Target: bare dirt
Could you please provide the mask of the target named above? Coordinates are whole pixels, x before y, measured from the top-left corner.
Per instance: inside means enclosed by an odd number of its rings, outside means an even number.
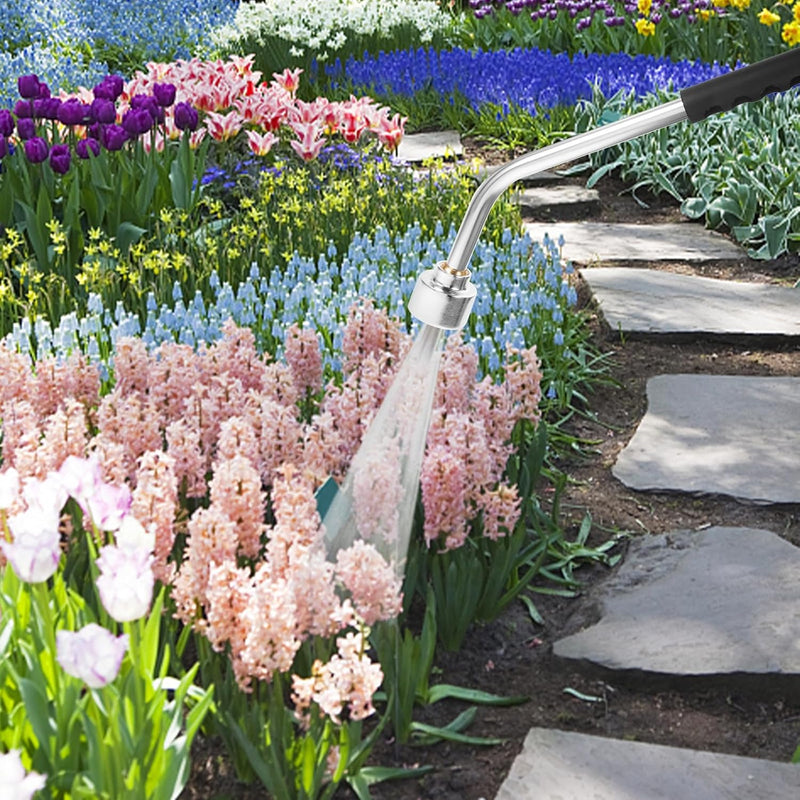
[[[434,770],[422,778],[372,786],[372,796],[378,800],[492,800],[531,726],[542,726],[618,738],[784,761],[789,761],[800,740],[800,687],[792,696],[777,694],[767,680],[743,688],[721,680],[712,684],[636,685],[554,658],[551,644],[581,623],[581,600],[535,595],[545,625],[535,625],[521,603],[514,604],[498,621],[471,631],[461,652],[437,656],[437,680],[506,695],[527,695],[530,701],[510,708],[480,708],[468,734],[502,738],[503,745],[471,746],[447,742],[422,747],[411,745],[397,747],[386,735],[379,741],[370,763],[397,766],[431,765]],[[584,455],[562,460],[559,466],[571,477],[562,502],[567,538],[574,537],[587,511],[594,522],[589,542],[598,544],[617,534],[632,536],[720,524],[766,528],[800,546],[800,506],[751,506],[729,498],[630,491],[613,477],[609,469],[645,414],[645,382],[652,375],[677,372],[800,376],[800,352],[793,343],[731,344],[720,341],[684,340],[665,343],[651,339],[622,341],[605,327],[584,287],[580,297],[591,318],[594,343],[609,355],[611,384],[596,387],[590,397],[589,416],[575,419],[572,431],[585,440]],[[268,797],[263,789],[238,784],[215,742],[203,741],[195,749],[195,773],[184,797],[200,800]],[[755,262],[744,257],[738,262],[720,262],[699,268],[679,263],[657,267],[730,279],[786,283],[800,278],[800,266],[795,256],[775,262]],[[649,209],[642,209],[612,180],[602,181],[599,219],[645,223],[682,220],[674,200],[654,200]],[[417,720],[444,725],[467,707],[462,703],[445,701],[418,711]],[[583,594],[610,573],[607,566],[583,566],[576,574],[583,582]],[[579,699],[566,689],[594,697],[593,701]],[[355,797],[344,787],[336,798]],[[625,536],[614,551],[624,553]]]

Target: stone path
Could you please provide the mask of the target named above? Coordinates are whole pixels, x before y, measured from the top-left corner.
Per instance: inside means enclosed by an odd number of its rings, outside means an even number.
[[[554,644],[554,655],[568,663],[593,664],[614,682],[632,677],[659,678],[674,690],[696,681],[736,681],[738,685],[800,690],[800,549],[768,530],[719,526],[697,531],[679,531],[633,538],[618,570],[590,594],[583,607],[586,626]],[[592,194],[561,187],[551,177],[521,194],[522,207],[554,216],[570,213],[581,221],[526,224],[533,239],[564,237],[563,257],[590,268],[580,270],[611,330],[655,336],[674,335],[751,337],[800,335],[800,290],[714,280],[656,270],[594,266],[641,261],[695,264],[706,261],[740,261],[747,256],[731,241],[696,224],[620,225],[583,221],[598,199]],[[647,387],[647,413],[613,468],[613,475],[632,490],[724,494],[757,503],[800,503],[800,377],[677,375],[651,377]],[[533,728],[495,800],[795,800],[800,797],[800,765]]]
[[[582,611],[586,626],[554,643],[554,655],[572,665],[588,665],[610,682],[639,679],[677,690],[690,686],[737,685],[759,691],[800,688],[800,550],[771,531],[749,528],[716,527],[700,531],[678,531],[632,539],[619,569],[585,599]],[[657,375],[647,383],[647,413],[611,471],[629,489],[728,495],[755,503],[800,503],[800,377]],[[586,267],[580,271],[610,329],[626,334],[732,337],[738,342],[751,337],[778,336],[787,342],[800,334],[800,289],[701,278],[662,270],[597,265],[642,261],[692,264],[742,260],[747,256],[728,239],[694,224],[620,225],[582,221],[526,224],[532,238],[564,236],[563,257]],[[532,729],[495,800],[788,800],[800,797],[800,766],[550,730]],[[547,187],[536,191],[538,207],[552,210],[561,197]]]

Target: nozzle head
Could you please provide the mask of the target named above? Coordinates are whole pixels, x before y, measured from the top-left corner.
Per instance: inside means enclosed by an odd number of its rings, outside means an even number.
[[[422,273],[418,278],[408,304],[409,311],[415,318],[428,325],[448,330],[459,330],[466,324],[477,293],[475,286],[470,283],[470,273],[467,269],[456,271],[450,268],[447,262],[441,262],[433,268]]]

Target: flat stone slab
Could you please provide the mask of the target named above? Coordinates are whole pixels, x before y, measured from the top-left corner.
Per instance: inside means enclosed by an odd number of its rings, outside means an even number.
[[[584,734],[537,728],[533,728],[527,735],[521,752],[496,796],[496,800],[785,800],[800,796],[800,769],[797,765],[729,755],[606,738]]]
[[[631,440],[620,454],[612,470],[615,477],[631,488],[639,490],[661,490],[721,494],[757,503],[800,503],[800,377],[725,376],[690,374],[677,374],[652,377],[647,382],[647,411]]]
[[[800,336],[800,291],[793,288],[757,283],[736,282],[656,270],[615,267],[581,269],[581,275],[588,284],[610,329],[631,334],[670,334],[769,335]]]
[[[525,228],[534,240],[541,240],[546,232],[556,242],[562,234],[566,243],[562,251],[564,258],[579,264],[602,263],[618,261],[681,261],[693,263],[718,260],[736,260],[742,257],[743,251],[735,244],[717,232],[708,230],[695,223],[670,223],[648,224],[589,222],[560,222],[556,223],[526,223]]]
[[[800,550],[770,531],[749,528],[713,527],[701,532],[679,532],[644,536],[631,541],[626,558],[617,571],[586,602],[602,615],[596,624],[554,643],[555,656],[579,659],[610,669],[689,677],[745,673],[775,680],[788,676],[795,681],[800,674]],[[759,793],[740,797],[761,797]],[[673,797],[694,797],[676,793]]]
[[[459,132],[454,131],[438,131],[404,135],[400,143],[397,155],[399,159],[413,163],[418,163],[430,158],[447,158],[458,157],[464,154]]]
[[[528,188],[519,194],[519,203],[523,210],[536,214],[551,214],[562,219],[567,215],[574,217],[591,214],[599,210],[600,202],[600,196],[598,191],[594,189],[588,189],[578,185],[563,184]]]

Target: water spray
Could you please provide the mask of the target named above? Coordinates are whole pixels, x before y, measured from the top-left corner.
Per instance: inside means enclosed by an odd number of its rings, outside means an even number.
[[[773,92],[784,91],[800,83],[800,49],[794,49],[683,90],[679,98],[514,159],[484,180],[473,196],[446,260],[419,275],[408,305],[411,314],[423,324],[386,397],[373,420],[341,486],[323,516],[329,557],[335,560],[336,553],[360,538],[373,543],[401,577],[405,566],[424,449],[442,346],[442,330],[459,330],[467,323],[477,292],[470,279],[469,261],[491,208],[503,192],[519,180],[679,122],[697,122],[746,102],[756,101]]]
[[[682,90],[679,98],[524,155],[504,165],[484,181],[474,194],[452,245],[448,258],[420,275],[408,303],[410,313],[424,324],[448,330],[458,330],[466,324],[477,290],[470,282],[469,262],[490,210],[502,193],[517,181],[680,122],[699,122],[714,114],[729,110],[738,105],[759,100],[771,93],[787,90],[800,82],[800,49],[794,49]]]

